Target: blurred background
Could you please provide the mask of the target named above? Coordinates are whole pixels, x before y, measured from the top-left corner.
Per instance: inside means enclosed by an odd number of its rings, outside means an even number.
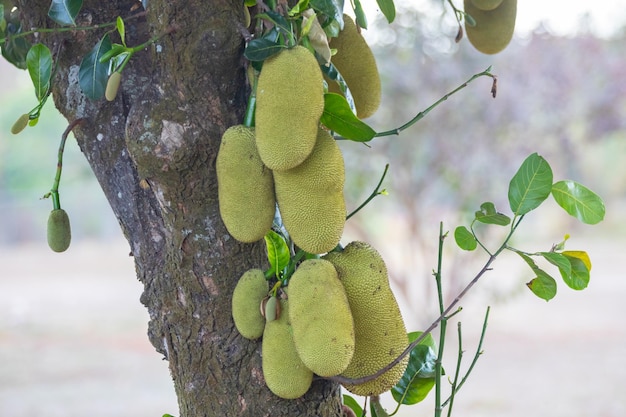
[[[520,1],[516,35],[508,49],[495,56],[481,55],[465,40],[453,43],[458,28],[451,12],[438,1],[399,2],[397,20],[390,26],[379,18],[374,4],[368,10],[370,28],[365,34],[377,58],[383,86],[382,108],[368,122],[379,132],[397,127],[489,65],[498,77],[498,98],[491,98],[491,78],[480,77],[400,135],[377,139],[368,145],[341,142],[347,171],[346,196],[349,211],[357,207],[373,190],[388,162],[390,170],[383,184],[389,195],[377,197],[348,223],[343,243],[358,239],[371,242],[385,258],[409,331],[425,329],[438,315],[434,278],[440,221],[445,232],[469,223],[482,202],[491,201],[506,214],[508,182],[527,155],[536,151],[550,162],[555,178],[579,181],[601,195],[607,205],[606,219],[597,226],[583,226],[550,201],[525,218],[512,244],[528,252],[544,251],[570,234],[567,249],[588,251],[593,265],[589,288],[577,293],[560,282],[556,298],[547,303],[533,296],[523,285],[533,277],[517,257],[504,253],[461,304],[463,310],[449,326],[444,366],[451,375],[456,362],[457,322],[462,322],[465,370],[475,353],[487,304],[492,307],[480,361],[455,401],[455,415],[486,416],[616,417],[626,415],[626,399],[621,391],[626,381],[626,330],[618,310],[626,295],[622,258],[626,245],[626,227],[621,216],[626,211],[626,11],[608,3]],[[156,416],[179,413],[166,364],[149,344],[146,335],[148,316],[139,299],[142,289],[120,229],[86,161],[72,139],[66,146],[61,193],[62,204],[72,219],[73,243],[67,253],[53,254],[45,243],[45,225],[52,202],[42,199],[53,183],[59,139],[67,124],[49,102],[38,125],[14,136],[8,132],[13,122],[36,104],[29,76],[0,60],[3,111],[0,119],[0,209],[0,407],[10,416]],[[488,257],[478,252],[461,252],[449,238],[444,246],[444,294],[449,303],[474,276]],[[401,409],[399,416],[432,416],[433,394],[421,404]],[[496,227],[480,229],[486,242],[497,244],[503,235]]]

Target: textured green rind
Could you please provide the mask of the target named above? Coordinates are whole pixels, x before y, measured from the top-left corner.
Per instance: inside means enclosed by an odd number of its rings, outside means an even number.
[[[265,279],[263,271],[259,269],[253,269],[244,273],[239,280],[234,290],[232,300],[232,314],[235,325],[240,334],[244,337],[252,340],[257,339],[263,335],[265,324],[265,320],[260,311],[260,306],[263,299],[268,294],[269,288],[267,280]]]
[[[499,6],[502,2],[504,0],[471,0],[472,4],[477,8],[481,10],[486,11],[492,10]]]
[[[352,242],[341,252],[332,252],[323,257],[334,265],[340,280],[344,286],[354,320],[356,349],[349,367],[340,375],[354,379],[374,374],[392,362],[408,345],[408,335],[397,302],[389,286],[387,271],[384,261],[375,249],[365,242]],[[375,380],[357,385],[344,385],[346,389],[355,394],[365,396],[377,395],[389,390],[400,380],[407,366],[408,355],[402,361]]]
[[[375,113],[381,103],[381,84],[378,70],[374,55],[364,39],[358,31],[355,23],[350,16],[344,14],[344,28],[336,38],[331,38],[330,47],[338,50],[331,60],[346,82],[353,97],[358,117],[362,119],[369,117]],[[341,94],[338,84],[332,81],[328,82],[330,92]]]
[[[288,171],[274,172],[274,177],[276,196],[284,225],[296,245],[310,253],[318,254],[330,251],[339,243],[345,223],[346,211],[343,190],[345,179],[345,171],[343,159],[340,149],[328,132],[320,128],[315,146],[309,158],[297,167]]]
[[[219,206],[221,217],[229,233],[238,241],[249,243],[261,240],[270,229],[274,218],[276,203],[273,178],[271,170],[264,166],[259,156],[255,143],[254,129],[240,125],[229,127],[223,135],[216,161],[216,166],[218,185]]]
[[[57,210],[52,210],[49,216],[47,224],[47,239],[49,247],[55,252],[63,252],[69,248],[71,240],[71,229],[68,214],[62,209],[55,209]]]
[[[477,50],[486,54],[494,54],[503,50],[511,41],[514,31],[516,18],[517,0],[503,0],[501,4],[495,9],[488,11],[481,10],[473,5],[472,0],[464,0],[464,11],[472,16],[476,22],[476,26],[465,25],[467,36],[470,42]]]
[[[310,154],[315,144],[318,126],[324,105],[323,77],[317,61],[312,53],[302,46],[297,46],[291,49],[285,50],[265,61],[257,83],[255,120],[258,150],[263,163],[272,170],[288,170],[301,164]]]
[[[285,300],[280,300],[281,306],[281,316],[276,320],[266,323],[262,343],[262,365],[264,378],[267,386],[275,395],[285,399],[292,399],[299,398],[307,392],[312,382],[313,374],[302,362],[297,352],[293,341],[291,327],[289,323],[289,303]]]
[[[304,364],[316,374],[323,377],[328,377],[338,375],[344,371],[353,357],[355,346],[353,318],[343,285],[339,280],[335,269],[330,262],[320,259],[311,259],[303,262],[293,275],[289,282],[290,319],[293,331],[293,337],[296,349]]]

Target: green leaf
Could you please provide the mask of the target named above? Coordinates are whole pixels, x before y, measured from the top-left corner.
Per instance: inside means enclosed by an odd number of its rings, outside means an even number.
[[[362,408],[356,400],[355,398],[349,395],[344,394],[343,397],[343,404],[350,408],[355,414],[357,416],[362,416],[363,414],[363,410]]]
[[[586,268],[590,271],[592,267],[592,265],[589,257],[586,251],[564,251],[563,250],[562,255],[572,258],[571,257],[580,259],[585,264]]]
[[[380,399],[376,397],[370,397],[370,412],[372,417],[389,417],[389,415],[380,402]]]
[[[554,265],[557,266],[562,277],[565,282],[570,279],[572,271],[572,267],[571,263],[567,257],[559,253],[553,252],[541,252],[540,255],[549,262]]]
[[[261,38],[252,40],[248,43],[244,51],[244,57],[251,61],[263,61],[287,48],[287,47],[269,39],[265,38]]]
[[[385,17],[387,19],[388,23],[392,23],[394,20],[396,15],[396,11],[395,7],[394,2],[393,0],[377,0],[377,2],[378,6]]]
[[[348,103],[344,97],[338,94],[332,93],[326,93],[324,96],[324,110],[320,120],[327,128],[347,139],[355,141],[364,142],[370,141],[377,133],[368,125],[360,120],[352,111]]]
[[[569,214],[586,224],[596,224],[603,220],[605,215],[605,206],[603,200],[596,194],[584,186],[574,181],[568,180],[556,182],[552,187],[552,194],[556,202]]]
[[[4,32],[7,26],[7,24],[4,13],[4,5],[2,4],[0,4],[0,39],[4,39]]]
[[[257,1],[258,0],[245,0],[245,6],[248,7],[252,7],[256,5]]]
[[[121,39],[122,44],[126,47],[125,36],[125,25],[123,20],[120,15],[119,17],[118,15],[116,22],[116,27]]]
[[[39,43],[32,46],[27,54],[26,61],[29,74],[34,86],[36,96],[39,101],[43,100],[47,95],[50,88],[50,83],[52,68],[52,56],[48,47],[40,43]]]
[[[104,95],[108,79],[108,63],[101,63],[100,59],[105,53],[111,49],[111,42],[108,34],[102,38],[82,60],[79,71],[79,84],[84,94],[89,98],[95,101]]]
[[[367,29],[367,19],[365,13],[361,4],[360,0],[354,0],[353,4],[353,8],[355,15],[355,23],[360,27],[364,29]]]
[[[516,252],[528,265],[536,275],[535,278],[526,284],[533,293],[544,300],[548,301],[555,296],[557,291],[556,282],[552,277],[540,268],[538,267],[532,258],[525,254],[520,252]]]
[[[340,29],[343,29],[344,23],[343,18],[343,14],[344,0],[310,0],[310,6],[315,10],[325,15],[339,24]]]
[[[467,251],[474,251],[477,247],[477,242],[473,234],[464,226],[458,226],[455,230],[454,235],[455,241],[460,248]]]
[[[435,365],[437,348],[433,338],[430,334],[411,351],[408,365],[403,375],[396,385],[391,390],[392,395],[396,402],[400,404],[411,405],[423,401],[435,384]],[[410,343],[422,335],[423,332],[413,332],[408,334]]]
[[[493,224],[503,226],[510,224],[511,219],[507,216],[501,213],[497,212],[493,203],[489,202],[485,202],[480,206],[481,210],[475,212],[475,216],[476,220],[482,223],[489,224]]]
[[[512,179],[509,186],[508,197],[511,209],[516,216],[520,216],[525,214],[538,207],[550,194],[552,187],[553,174],[551,168],[545,159],[540,156],[535,152],[524,161],[519,169]]]
[[[265,235],[265,240],[267,251],[267,255],[271,270],[276,277],[279,277],[284,268],[287,266],[290,260],[290,255],[289,248],[283,236],[271,230]]]
[[[128,50],[127,48],[120,44],[114,43],[109,50],[100,57],[99,60],[100,63],[105,63],[109,61],[113,58],[119,55]]]
[[[291,37],[292,35],[292,30],[290,22],[286,18],[280,14],[271,10],[264,13],[256,15],[256,18],[261,18],[269,21],[274,24],[275,28],[281,32],[285,35]]]
[[[82,7],[83,1],[81,0],[52,0],[48,13],[48,16],[57,23],[62,26],[76,26],[75,19]]]
[[[20,69],[27,69],[26,58],[27,54],[31,47],[31,43],[23,37],[15,37],[13,36],[22,33],[22,29],[21,22],[10,15],[8,15],[8,25],[5,33],[6,37],[4,43],[0,45],[2,52],[2,56],[9,62]]]
[[[571,262],[571,274],[568,279],[563,278],[567,286],[575,290],[581,290],[587,288],[590,278],[590,274],[591,264],[588,256],[586,252],[578,251],[568,251],[562,253]]]

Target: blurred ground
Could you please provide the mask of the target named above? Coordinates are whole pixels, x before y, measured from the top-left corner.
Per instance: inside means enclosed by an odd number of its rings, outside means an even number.
[[[139,302],[141,286],[135,278],[132,260],[124,242],[101,244],[79,242],[64,254],[52,254],[46,247],[26,246],[0,249],[2,272],[0,279],[0,406],[5,415],[13,417],[72,416],[158,417],[165,413],[177,414],[177,406],[166,363],[149,345],[146,335],[147,312]],[[468,382],[457,398],[453,415],[466,417],[481,416],[620,417],[626,415],[626,397],[622,394],[626,380],[626,328],[622,320],[621,304],[626,297],[626,281],[622,278],[621,257],[626,241],[605,242],[598,240],[585,243],[594,263],[591,285],[583,292],[574,292],[560,285],[557,297],[547,304],[524,290],[494,303],[489,295],[496,284],[511,275],[507,262],[496,263],[495,268],[463,302],[464,310],[459,316],[463,323],[465,364],[469,363],[475,349],[485,307],[489,302],[492,307],[483,354]],[[445,360],[449,374],[456,359],[456,324],[451,324]],[[432,394],[423,404],[402,409],[400,416],[432,416]]]

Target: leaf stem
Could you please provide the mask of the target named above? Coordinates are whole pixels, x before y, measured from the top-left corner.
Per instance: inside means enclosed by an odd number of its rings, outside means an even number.
[[[436,361],[435,362],[435,417],[440,417],[442,412],[441,401],[441,387],[442,365],[448,317],[444,317],[441,321],[439,340],[439,347]],[[443,243],[446,236],[443,232],[443,222],[440,222],[437,269],[435,275],[440,316],[444,314],[444,305],[442,285],[442,272],[443,250]]]
[[[387,173],[389,168],[389,164],[386,164],[384,171],[379,181],[374,190],[364,202],[352,212],[351,213],[347,215],[346,220],[348,220],[349,219],[363,208],[374,198],[382,193],[383,192],[379,191],[383,181]]]
[[[462,359],[464,353],[462,347],[462,326],[460,321],[457,325],[458,345],[458,349],[457,360],[454,377],[451,388],[451,394],[449,400],[450,400],[447,415],[447,417],[451,417],[454,399],[457,391],[456,389],[459,376]],[[445,403],[441,406],[445,408]]]

